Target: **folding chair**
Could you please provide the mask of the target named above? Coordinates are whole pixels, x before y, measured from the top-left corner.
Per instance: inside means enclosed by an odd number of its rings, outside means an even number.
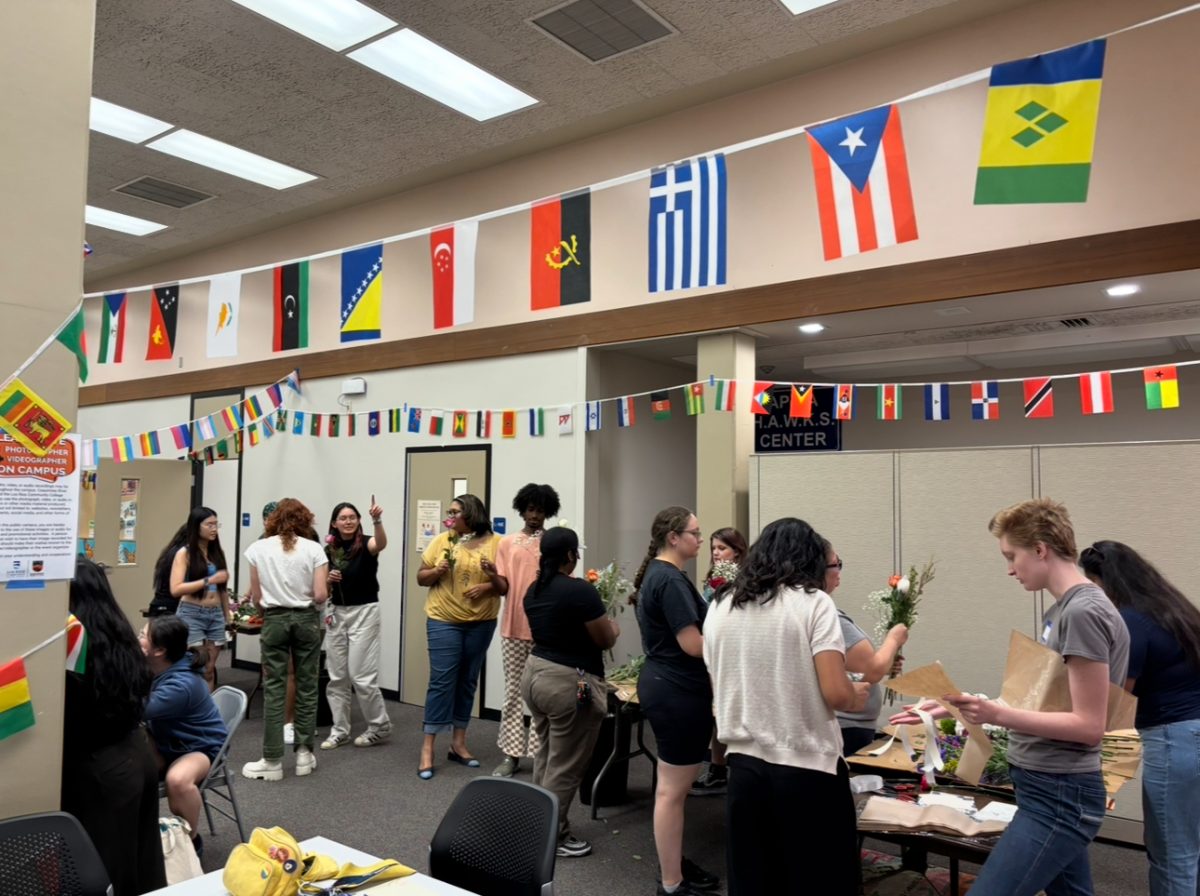
[[[429,864],[431,877],[484,896],[553,896],[558,824],[558,799],[553,793],[529,783],[506,778],[480,777],[467,783],[448,808],[431,842]]]
[[[89,836],[75,817],[63,812],[51,812],[18,817],[0,821],[0,878],[5,896],[112,896],[113,891],[105,867]]]

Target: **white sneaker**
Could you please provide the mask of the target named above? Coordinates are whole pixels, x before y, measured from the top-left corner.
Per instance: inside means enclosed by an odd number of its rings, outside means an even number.
[[[286,745],[293,745],[295,740],[295,729],[293,723],[285,723],[283,730],[283,743]]]
[[[331,731],[330,736],[320,744],[320,749],[325,750],[333,750],[349,742],[350,738],[348,734],[338,734]]]
[[[242,773],[245,778],[276,781],[283,779],[283,767],[281,761],[272,761],[264,759],[247,763],[243,766]]]
[[[383,743],[390,737],[390,729],[369,729],[355,738],[353,742],[356,747],[368,747]]]
[[[298,776],[305,776],[311,774],[313,770],[317,767],[317,759],[315,754],[307,747],[299,747],[296,752],[296,765],[295,774]]]

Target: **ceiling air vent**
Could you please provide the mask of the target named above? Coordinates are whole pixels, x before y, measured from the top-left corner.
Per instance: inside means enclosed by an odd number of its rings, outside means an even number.
[[[173,208],[180,209],[190,207],[213,198],[213,195],[145,175],[133,181],[114,188],[113,191]]]
[[[1083,317],[1062,319],[1059,321],[1063,327],[1070,329],[1079,329],[1091,327],[1093,324],[1089,318]]]
[[[662,39],[675,32],[669,25],[637,0],[576,0],[550,10],[530,20],[535,25],[551,36],[591,61],[597,62]]]

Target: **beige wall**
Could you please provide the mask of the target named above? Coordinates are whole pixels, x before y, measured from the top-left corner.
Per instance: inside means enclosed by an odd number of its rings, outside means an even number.
[[[1200,88],[1200,67],[1176,65],[1200,38],[1200,15],[1193,14],[1115,37],[1110,41],[1089,203],[1034,206],[973,206],[972,200],[986,82],[905,104],[902,113],[921,238],[914,243],[827,263],[823,261],[806,138],[796,137],[730,156],[730,288],[746,287],[1200,217],[1200,193],[1180,187],[1180,172],[1190,170],[1200,119],[1178,112]],[[831,116],[846,114],[1002,61],[1076,42],[1180,5],[1177,1],[1049,0],[997,19],[984,20],[750,92],[539,154],[94,284],[90,288],[111,289],[204,275],[322,252],[500,208]],[[520,212],[481,224],[475,328],[676,299],[647,295],[646,182],[638,181],[598,193],[593,200],[594,301],[534,315],[528,309],[528,212]],[[96,383],[210,367],[204,348],[207,283],[182,288],[177,358],[169,362],[142,363],[150,297],[146,292],[130,295],[127,362],[97,371]],[[390,341],[432,332],[428,237],[392,244],[385,249],[383,334]],[[270,356],[271,276],[267,271],[245,278],[238,363]],[[335,257],[313,263],[310,347],[336,347],[340,261]],[[1155,164],[1145,165],[1145,121],[1156,123]],[[686,297],[678,304],[681,333],[704,324],[688,319]],[[89,301],[91,330],[97,332],[100,299]]]
[[[5,213],[0,220],[0,307],[5,323],[0,330],[0,351],[6,376],[67,317],[77,303],[82,281],[82,247],[94,11],[93,3],[80,0],[10,0],[0,6],[0,84],[0,117],[5,125],[0,145],[0,196],[4,197]],[[35,726],[0,743],[0,815],[10,816],[59,808],[65,646],[61,640],[28,659],[26,665],[37,722]],[[0,627],[0,662],[14,658],[63,627],[68,606],[66,583],[53,583],[42,591],[0,593],[7,625]],[[75,418],[77,390],[76,359],[59,346],[53,346],[22,377],[29,385],[71,421]]]

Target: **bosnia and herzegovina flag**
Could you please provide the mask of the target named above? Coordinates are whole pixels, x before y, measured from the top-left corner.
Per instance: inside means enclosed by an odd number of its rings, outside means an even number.
[[[590,301],[590,193],[587,189],[534,204],[531,214],[531,309],[535,311]]]
[[[1099,107],[1106,41],[1099,39],[1055,52],[994,66],[991,72],[980,161],[976,183],[975,204],[1086,202]]]
[[[383,244],[375,245],[347,251],[342,254],[342,290],[340,324],[340,342],[350,342],[379,339],[381,335],[382,284],[383,270]]]

